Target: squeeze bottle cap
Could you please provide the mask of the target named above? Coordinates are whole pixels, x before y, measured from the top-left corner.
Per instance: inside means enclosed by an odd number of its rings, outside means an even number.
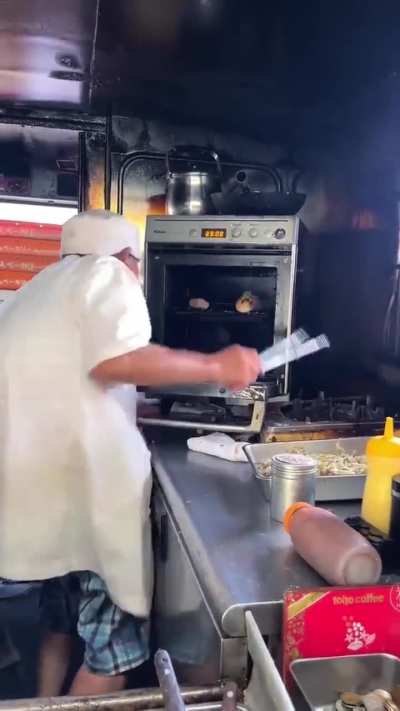
[[[392,439],[394,435],[394,421],[392,417],[387,417],[385,423],[384,434],[384,438],[387,439]]]
[[[312,505],[306,502],[296,502],[289,507],[286,511],[284,516],[283,525],[286,532],[290,533],[291,522],[293,517],[296,512],[304,508],[314,508]]]

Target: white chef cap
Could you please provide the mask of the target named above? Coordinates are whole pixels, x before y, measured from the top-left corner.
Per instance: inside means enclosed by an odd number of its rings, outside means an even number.
[[[109,256],[117,254],[126,248],[130,247],[132,254],[140,260],[140,245],[138,228],[124,217],[107,210],[94,209],[80,213],[67,221],[63,226],[61,238],[61,251],[63,256],[72,254],[87,255]]]

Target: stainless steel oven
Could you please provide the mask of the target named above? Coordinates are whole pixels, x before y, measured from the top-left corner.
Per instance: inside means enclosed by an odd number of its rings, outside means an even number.
[[[292,324],[299,220],[295,217],[256,217],[162,216],[147,218],[145,244],[145,291],[153,328],[153,341],[167,346],[211,352],[235,343],[254,348],[261,351],[290,332]],[[269,399],[287,400],[289,389],[289,367],[283,367],[263,377],[254,385],[257,390],[264,389]],[[228,398],[233,395],[214,386],[176,387],[156,393],[164,396],[191,397]],[[241,298],[250,298],[251,308],[245,313],[238,311]]]

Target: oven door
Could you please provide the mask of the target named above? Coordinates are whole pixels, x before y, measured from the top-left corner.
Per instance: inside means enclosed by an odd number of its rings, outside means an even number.
[[[147,245],[145,291],[152,324],[154,342],[173,348],[180,348],[210,353],[233,344],[238,344],[256,349],[260,352],[290,332],[295,268],[294,252],[248,251],[183,249],[172,246]],[[283,367],[262,378],[261,382],[277,382],[279,395],[288,393],[288,368]],[[236,303],[245,292],[250,292],[255,298],[258,305],[251,313],[239,313],[235,307]],[[205,299],[210,305],[206,311],[190,308],[190,299]],[[218,394],[218,388],[186,388],[184,393]],[[182,392],[181,388],[174,388],[173,393]]]

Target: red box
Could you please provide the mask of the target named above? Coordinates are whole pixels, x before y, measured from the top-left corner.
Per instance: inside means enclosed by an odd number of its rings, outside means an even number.
[[[288,683],[290,679],[289,671],[290,663],[296,659],[303,658],[355,655],[377,653],[388,653],[400,657],[400,584],[351,588],[325,588],[289,591],[284,596],[283,644],[283,670],[285,682]]]

